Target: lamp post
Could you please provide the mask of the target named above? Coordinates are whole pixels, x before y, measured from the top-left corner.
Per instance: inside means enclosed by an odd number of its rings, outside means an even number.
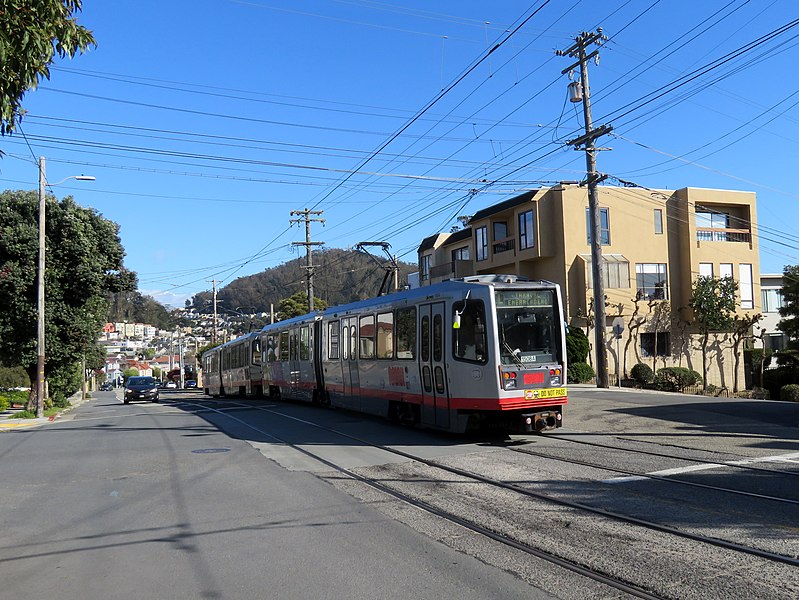
[[[38,195],[39,207],[38,226],[37,311],[37,377],[36,388],[37,392],[36,407],[36,413],[39,418],[43,416],[45,381],[45,279],[45,210],[46,188],[47,184],[45,170],[45,157],[41,156],[38,161],[39,173],[39,191]],[[94,181],[96,177],[80,175],[81,176],[70,176],[52,185],[58,185],[70,179]]]

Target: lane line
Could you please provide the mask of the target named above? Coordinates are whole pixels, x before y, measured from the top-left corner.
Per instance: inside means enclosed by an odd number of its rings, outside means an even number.
[[[780,455],[745,459],[734,461],[727,461],[723,463],[695,465],[662,470],[648,473],[645,475],[667,476],[685,473],[724,468],[731,466],[743,466],[756,463],[767,462],[785,463],[794,464],[799,457],[799,452]],[[648,480],[647,476],[642,475],[640,476],[627,476],[601,480],[601,483],[613,484]]]

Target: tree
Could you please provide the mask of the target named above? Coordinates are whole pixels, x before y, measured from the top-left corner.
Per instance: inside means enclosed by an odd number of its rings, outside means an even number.
[[[732,332],[731,335],[731,347],[733,351],[734,359],[733,392],[738,393],[738,375],[740,363],[741,349],[742,342],[754,340],[753,327],[764,317],[760,312],[752,315],[746,314],[743,316],[734,315],[731,325]]]
[[[102,217],[96,210],[78,206],[70,196],[60,202],[49,195],[46,199],[48,219],[46,223],[45,324],[46,352],[45,377],[71,367],[85,357],[93,367],[96,360],[97,335],[105,321],[109,293],[135,287],[136,275],[123,268],[124,251],[119,238],[117,224]],[[38,192],[15,192],[5,191],[0,197],[0,287],[0,363],[23,365],[32,382],[36,379],[37,345]]]
[[[732,324],[738,285],[731,277],[718,278],[703,276],[699,276],[693,285],[689,306],[693,311],[693,323],[701,333],[702,369],[703,390],[707,390],[708,354],[710,332],[729,331]]]
[[[777,328],[788,336],[794,346],[799,340],[799,265],[793,266],[786,266],[783,271],[783,279],[782,296],[783,302],[780,311],[781,319]]]
[[[308,297],[306,292],[298,292],[293,295],[280,301],[279,306],[279,314],[280,320],[284,320],[309,313],[308,312]],[[314,296],[314,310],[324,310],[328,306],[326,302]]]
[[[21,103],[26,91],[36,88],[41,79],[50,77],[49,67],[56,55],[70,58],[96,44],[91,32],[77,23],[73,15],[82,10],[82,0],[5,0],[0,11],[0,134],[11,134],[21,119],[22,113]]]

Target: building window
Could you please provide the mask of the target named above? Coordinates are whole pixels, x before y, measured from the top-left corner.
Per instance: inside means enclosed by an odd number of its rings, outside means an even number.
[[[777,313],[783,305],[782,291],[779,289],[763,289],[761,293],[762,299],[762,309],[764,313]]]
[[[476,249],[476,261],[488,260],[488,247],[487,230],[486,225],[475,229]]]
[[[727,231],[729,224],[729,215],[724,213],[705,211],[696,211],[697,241],[728,241],[727,236]]]
[[[786,342],[785,344],[786,336],[783,334],[769,334],[765,336],[764,344],[765,348],[774,351],[783,351],[786,347]]]
[[[630,282],[629,263],[623,255],[605,254],[602,258],[600,265],[600,271],[603,284],[606,289],[615,289],[630,288]],[[592,264],[590,255],[583,255],[587,268],[587,275],[586,280],[589,288],[593,288],[593,275]]]
[[[741,299],[741,309],[754,309],[754,303],[752,273],[752,264],[739,264],[739,273],[740,277],[739,282],[739,288]]]
[[[507,238],[508,234],[507,222],[493,222],[493,238],[495,242]]]
[[[534,231],[533,212],[532,210],[521,213],[519,216],[519,248],[522,250],[533,248],[535,244],[534,239],[535,235]]]
[[[466,260],[466,261],[470,260],[470,256],[469,247],[467,246],[465,247],[459,248],[452,250],[451,255],[452,262],[460,260]]]
[[[661,357],[670,356],[671,353],[670,332],[657,332],[657,335],[653,332],[640,333],[641,353],[642,357],[652,357],[656,356]]]
[[[699,276],[713,278],[714,274],[713,263],[699,263]]]
[[[722,278],[728,277],[731,278],[733,277],[733,263],[720,263],[719,276]]]
[[[609,208],[600,208],[599,210],[600,224],[600,245],[610,245],[609,214]],[[590,210],[588,207],[586,210],[587,238],[587,244],[591,244],[592,235],[590,223]]]
[[[430,278],[430,269],[431,255],[423,255],[420,260],[420,267],[421,279],[424,281],[428,281]]]
[[[662,209],[654,209],[654,226],[655,234],[663,234],[663,213]]]
[[[636,271],[637,291],[639,298],[647,300],[664,300],[668,299],[667,283],[667,264],[657,263],[649,264],[636,264]]]

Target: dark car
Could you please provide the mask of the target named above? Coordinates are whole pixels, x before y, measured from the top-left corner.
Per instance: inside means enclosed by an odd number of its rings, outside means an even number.
[[[197,382],[194,380],[186,380],[184,384],[184,389],[193,389],[197,388]]]
[[[153,377],[145,376],[134,376],[129,377],[125,385],[124,402],[126,404],[133,400],[148,400],[154,402],[159,402],[159,396],[158,383]]]
[[[113,390],[113,386],[114,387],[112,382],[107,381],[101,384],[100,389],[102,391],[109,391]]]

